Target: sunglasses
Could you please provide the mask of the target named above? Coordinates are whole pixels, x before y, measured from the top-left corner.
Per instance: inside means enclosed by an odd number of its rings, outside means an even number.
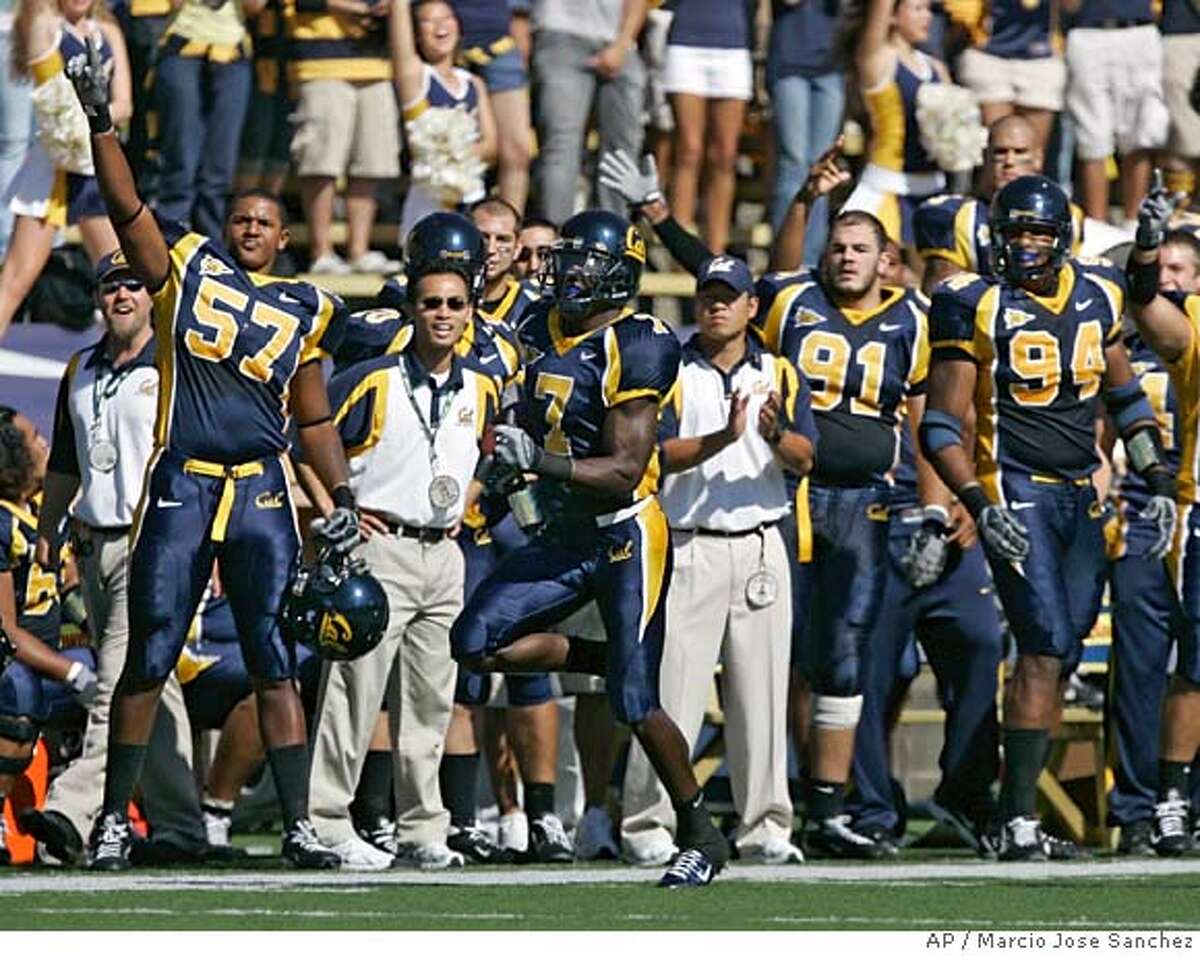
[[[123,289],[131,293],[136,293],[145,288],[144,283],[135,277],[101,283],[100,290],[103,295],[110,295],[116,293],[119,289]]]
[[[446,298],[438,296],[431,296],[421,299],[419,304],[424,311],[435,311],[441,308],[444,304],[452,311],[460,311],[466,308],[468,304],[468,300],[459,296],[454,296]]]

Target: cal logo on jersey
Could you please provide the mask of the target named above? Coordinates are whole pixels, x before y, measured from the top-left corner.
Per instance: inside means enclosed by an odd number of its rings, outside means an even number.
[[[1030,312],[1024,310],[1012,308],[1006,308],[1003,313],[1002,320],[1006,329],[1014,329],[1024,325],[1035,320],[1036,316]]]

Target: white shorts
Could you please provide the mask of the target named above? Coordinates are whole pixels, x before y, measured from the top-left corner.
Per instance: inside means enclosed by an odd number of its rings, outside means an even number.
[[[1066,83],[1066,66],[1060,58],[1054,57],[1031,59],[1007,59],[976,49],[967,49],[960,57],[957,63],[960,81],[975,93],[981,104],[1010,103],[1026,109],[1058,112],[1063,108]]]
[[[1077,155],[1084,161],[1102,160],[1112,154],[1164,147],[1167,140],[1169,121],[1163,86],[1163,40],[1154,25],[1115,29],[1076,28],[1068,31],[1066,61],[1068,70],[1067,105],[1076,125]]]
[[[690,94],[710,99],[729,99],[750,101],[753,91],[753,70],[750,52],[744,49],[727,49],[669,45],[666,51],[663,75],[663,87],[666,93]]]
[[[1170,114],[1170,133],[1169,148],[1171,152],[1191,160],[1200,159],[1200,115],[1191,107],[1189,95],[1200,66],[1200,35],[1194,34],[1168,35],[1163,37],[1164,61],[1164,91]]]

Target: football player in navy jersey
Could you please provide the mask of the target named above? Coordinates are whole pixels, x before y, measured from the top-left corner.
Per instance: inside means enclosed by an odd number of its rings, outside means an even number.
[[[677,808],[680,852],[661,882],[667,886],[708,884],[729,858],[728,844],[712,824],[691,767],[687,746],[677,727],[659,704],[658,685],[671,557],[669,529],[656,496],[660,473],[656,437],[660,409],[669,399],[678,371],[680,347],[672,331],[652,316],[636,314],[627,304],[636,294],[646,251],[642,238],[626,220],[609,212],[588,211],[568,219],[553,252],[553,299],[540,301],[521,335],[526,364],[515,424],[497,426],[493,472],[535,474],[534,490],[544,529],[525,546],[508,555],[476,590],[450,633],[454,657],[471,670],[563,670],[606,675],[613,714],[633,728]],[[545,632],[547,627],[596,599],[609,640],[605,645]]]
[[[822,449],[807,486],[799,488],[794,509],[797,564],[793,567],[792,701],[794,734],[805,728],[798,715],[804,687],[812,687],[807,844],[816,853],[841,857],[878,858],[889,849],[864,833],[853,830],[843,803],[863,701],[866,645],[880,609],[886,576],[888,512],[903,427],[902,402],[916,421],[921,416],[928,363],[928,335],[924,300],[915,292],[883,284],[881,275],[887,240],[879,220],[857,210],[835,217],[819,275],[811,274],[780,297],[784,305],[769,312],[762,332],[769,347],[792,361],[808,380]],[[935,496],[949,497],[931,481],[921,494],[922,504],[936,504]]]
[[[257,696],[263,737],[285,817],[283,855],[293,866],[335,868],[338,857],[321,846],[308,819],[308,760],[304,714],[294,685],[295,651],[280,635],[278,613],[300,546],[284,463],[290,415],[295,415],[305,458],[331,492],[334,508],[315,530],[331,548],[350,550],[360,535],[341,442],[333,426],[319,358],[331,353],[341,332],[341,314],[334,299],[307,283],[276,279],[249,271],[225,246],[156,219],[141,200],[107,112],[107,82],[94,46],[87,57],[71,64],[70,76],[89,122],[98,183],[130,268],[152,293],[155,305],[156,355],[161,384],[154,451],[134,528],[130,570],[130,636],[128,657],[113,701],[103,807],[89,843],[93,869],[126,869],[132,836],[125,810],[141,769],[162,685],[178,658],[217,557]],[[257,224],[242,222],[227,229],[226,244],[265,265],[277,251],[245,234]]]
[[[1160,280],[1159,249],[1178,200],[1163,189],[1161,174],[1156,172],[1151,192],[1139,209],[1135,247],[1129,258],[1130,308],[1142,340],[1165,364],[1176,402],[1173,442],[1178,448],[1177,486],[1180,517],[1177,537],[1170,543],[1166,566],[1174,597],[1169,628],[1177,642],[1177,664],[1163,705],[1158,757],[1157,797],[1152,843],[1159,854],[1173,857],[1193,848],[1189,824],[1190,769],[1200,747],[1200,577],[1197,553],[1200,548],[1200,455],[1200,332],[1196,329],[1200,308],[1200,294],[1163,288]]]
[[[1034,126],[1021,114],[1010,114],[990,124],[985,159],[985,189],[978,197],[947,194],[927,199],[917,210],[914,219],[915,242],[926,266],[921,288],[929,294],[940,280],[960,272],[968,272],[988,276],[993,272],[990,234],[988,225],[990,196],[1018,177],[1042,173],[1043,155]],[[1071,204],[1073,230],[1072,253],[1077,252],[1083,238],[1084,216],[1081,207]]]
[[[1059,186],[1040,176],[1025,176],[1001,188],[993,202],[990,226],[996,282],[968,273],[949,278],[936,290],[931,311],[933,359],[927,408],[920,427],[921,446],[939,474],[974,517],[1003,607],[1017,641],[1018,659],[1004,706],[1001,860],[1034,860],[1078,856],[1077,846],[1045,837],[1036,814],[1036,787],[1061,705],[1059,682],[1072,671],[1098,611],[1106,568],[1101,524],[1104,514],[1091,479],[1099,464],[1094,426],[1101,398],[1124,441],[1132,468],[1144,477],[1152,493],[1143,513],[1156,531],[1149,550],[1160,557],[1169,551],[1175,527],[1175,481],[1168,469],[1157,422],[1120,340],[1125,294],[1121,274],[1105,261],[1085,262],[1070,258],[1073,214]],[[974,403],[974,447],[964,445],[963,427]]]

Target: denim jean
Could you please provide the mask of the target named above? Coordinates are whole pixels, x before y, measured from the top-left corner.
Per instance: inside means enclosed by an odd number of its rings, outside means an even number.
[[[576,35],[551,31],[537,32],[532,60],[535,88],[536,118],[541,154],[535,178],[543,215],[559,224],[573,213],[587,123],[595,101],[601,153],[619,148],[636,157],[640,153],[643,139],[642,115],[647,74],[638,51],[630,51],[620,74],[613,81],[602,80],[586,63],[603,48],[601,43]],[[595,206],[624,214],[626,205],[620,194],[599,186]]]
[[[31,97],[32,87],[26,83],[17,83],[5,69],[0,79],[0,196],[6,190],[22,164],[34,131]],[[7,202],[0,202],[0,259],[6,255],[14,219]],[[7,63],[9,59],[11,39],[11,15],[6,15],[0,22],[0,62]]]
[[[792,200],[806,178],[809,167],[833,142],[841,126],[845,100],[845,86],[843,73],[829,73],[814,77],[794,75],[773,78],[769,89],[774,109],[774,124],[777,148],[776,175],[770,209],[772,227],[776,230],[781,226]],[[805,264],[815,265],[819,259],[827,238],[828,201],[822,198],[810,211],[805,243]]]
[[[198,57],[185,57],[168,52],[157,63],[154,93],[159,115],[162,167],[157,210],[164,216],[190,225],[195,231],[216,238],[221,236],[227,198],[233,181],[243,125],[251,94],[253,77],[251,63],[245,59],[229,63],[214,63]]]

